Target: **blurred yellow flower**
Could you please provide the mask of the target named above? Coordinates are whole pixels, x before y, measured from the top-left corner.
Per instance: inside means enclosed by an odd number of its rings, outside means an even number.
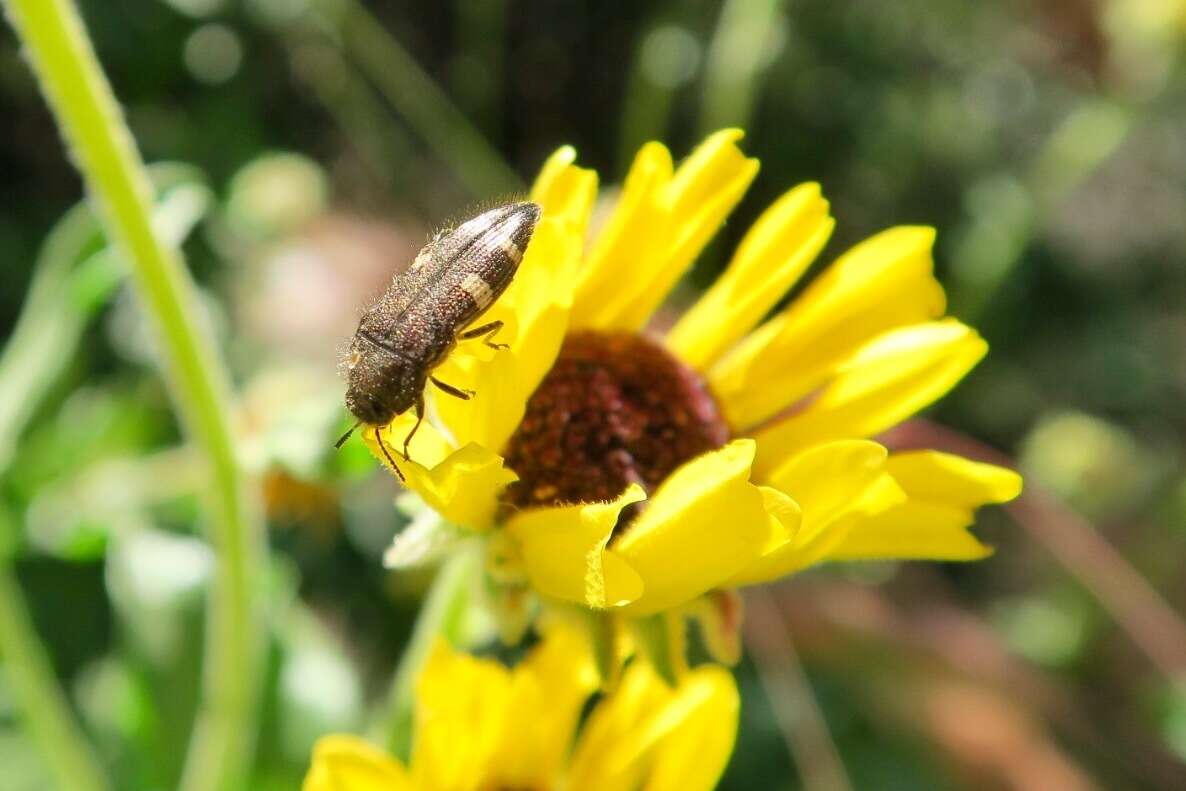
[[[597,190],[596,172],[576,167],[573,148],[563,147],[547,161],[530,194],[545,210],[518,275],[483,320],[503,320],[508,351],[494,353],[476,344],[461,347],[437,372],[442,380],[478,393],[472,400],[436,399],[436,428],[425,424],[411,444],[411,462],[400,462],[409,486],[448,523],[495,538],[499,579],[519,580],[545,597],[640,617],[677,608],[713,591],[768,581],[825,561],[897,558],[973,560],[991,552],[967,531],[977,507],[1014,498],[1022,483],[1013,471],[930,450],[893,453],[872,439],[943,396],[982,358],[988,347],[974,330],[945,315],[945,293],[932,274],[933,228],[896,226],[847,250],[788,304],[763,321],[808,270],[835,226],[818,184],[798,185],[774,202],[745,234],[722,275],[671,327],[651,318],[747,190],[759,167],[737,147],[743,132],[731,129],[711,135],[677,168],[665,146],[652,142],[640,149],[609,217],[588,244],[585,237]],[[422,558],[426,538],[415,532],[396,540],[391,566]],[[405,414],[386,428],[389,445],[400,448],[414,418]]]
[[[455,652],[440,642],[428,660],[417,691],[412,754],[407,766],[355,736],[335,735],[322,738],[316,746],[303,791],[484,791],[488,789],[565,789],[569,791],[630,791],[693,791],[713,789],[730,756],[736,735],[740,699],[732,675],[718,666],[705,666],[689,672],[674,689],[663,682],[644,661],[629,665],[616,692],[599,701],[581,725],[582,708],[599,683],[582,634],[555,629],[518,665],[511,670],[494,661]]]

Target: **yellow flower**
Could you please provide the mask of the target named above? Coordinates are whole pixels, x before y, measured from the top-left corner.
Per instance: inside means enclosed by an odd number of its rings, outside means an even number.
[[[598,702],[577,733],[582,708],[598,685],[584,636],[569,630],[554,630],[515,668],[456,652],[439,642],[427,663],[417,691],[412,754],[407,766],[355,736],[332,735],[318,741],[303,791],[481,791],[497,789],[531,789],[684,791],[713,788],[728,760],[736,734],[740,698],[731,675],[718,666],[704,666],[688,673],[675,688],[667,686],[645,662],[635,661],[627,669],[617,691]]]
[[[1022,483],[1013,471],[934,451],[891,453],[872,438],[940,398],[982,358],[988,347],[974,330],[945,315],[945,293],[932,274],[933,228],[903,226],[884,231],[843,253],[786,306],[767,318],[823,249],[835,224],[817,183],[798,185],[774,202],[745,234],[723,274],[670,328],[653,318],[659,307],[743,195],[759,168],[738,149],[739,129],[711,135],[677,168],[665,146],[650,142],[638,152],[613,211],[593,239],[585,239],[597,187],[596,173],[576,166],[573,148],[563,147],[547,161],[530,194],[544,212],[514,282],[483,320],[503,320],[506,352],[463,344],[437,372],[439,379],[478,393],[471,401],[435,398],[436,428],[425,423],[411,444],[411,463],[400,462],[409,486],[447,522],[491,539],[498,580],[531,588],[546,598],[643,617],[694,603],[707,593],[770,580],[830,560],[905,558],[972,560],[991,551],[968,532],[976,507],[1015,498]],[[431,540],[414,530],[398,539],[389,557],[393,566],[424,557]],[[415,418],[404,414],[385,429],[390,447],[400,447]]]

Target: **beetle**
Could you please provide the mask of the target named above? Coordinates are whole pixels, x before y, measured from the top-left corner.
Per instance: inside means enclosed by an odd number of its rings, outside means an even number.
[[[403,443],[403,459],[409,460],[409,444],[424,418],[424,390],[429,382],[448,395],[469,400],[476,393],[449,385],[431,374],[459,341],[481,338],[492,349],[508,348],[492,339],[504,324],[500,319],[469,328],[510,285],[541,215],[541,206],[531,202],[516,202],[490,209],[433,239],[421,250],[407,271],[396,275],[380,299],[365,311],[346,353],[347,388],[345,404],[358,421],[335,445],[339,448],[359,424],[374,428],[374,437],[401,481],[403,477],[383,442],[379,429],[412,407],[418,419]]]

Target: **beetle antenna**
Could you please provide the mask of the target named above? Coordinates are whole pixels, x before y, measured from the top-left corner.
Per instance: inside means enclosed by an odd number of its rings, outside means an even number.
[[[358,427],[362,421],[358,421],[351,427],[338,439],[334,445],[334,449],[340,449],[341,447]]]
[[[405,477],[396,464],[383,441],[380,432],[380,427],[375,427],[374,432],[374,436],[377,443],[392,468],[397,475],[401,482],[406,481]]]

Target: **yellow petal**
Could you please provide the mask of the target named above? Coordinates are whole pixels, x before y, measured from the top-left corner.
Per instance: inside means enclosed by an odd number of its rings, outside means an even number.
[[[729,580],[730,585],[750,584],[778,578],[802,569],[829,556],[831,549],[840,543],[856,518],[883,511],[904,500],[906,496],[886,471],[887,450],[879,444],[865,440],[844,440],[819,445],[795,456],[769,476],[768,480],[776,489],[794,500],[802,510],[802,522],[791,541],[756,560]]]
[[[689,671],[674,690],[665,685],[646,662],[635,661],[626,671],[620,688],[597,706],[583,729],[573,759],[569,786],[577,791],[609,789],[712,789],[723,771],[735,742],[740,700],[733,677],[723,668],[708,666]]]
[[[402,459],[403,442],[415,421],[414,415],[406,414],[397,418],[388,426],[380,429],[386,449],[406,478],[406,486],[413,490],[432,508],[453,524],[474,529],[484,529],[492,525],[502,489],[518,478],[504,464],[500,456],[474,443],[452,452],[448,444],[429,422],[422,423],[410,445],[410,462]],[[375,456],[385,465],[390,467],[388,456],[379,448],[373,427],[368,427],[363,433],[364,440]]]
[[[711,369],[709,379],[731,424],[741,429],[757,425],[808,395],[827,380],[841,363],[868,341],[891,329],[942,316],[945,305],[943,290],[932,276],[933,229],[921,227],[895,227],[852,247],[818,277],[788,308],[743,340]]]
[[[574,301],[574,326],[613,330],[639,330],[731,211],[757,173],[758,161],[745,158],[735,144],[742,135],[741,130],[724,130],[708,137],[674,173],[669,152],[658,143],[648,143],[639,152],[627,178],[618,204],[592,249]]]
[[[659,678],[646,662],[635,661],[626,669],[616,690],[597,705],[582,728],[570,763],[567,787],[575,791],[633,791],[639,787],[645,767],[643,760],[654,743],[642,743],[640,737],[650,718],[672,698],[672,691]],[[652,729],[651,739],[656,735]]]
[[[987,352],[987,344],[971,329],[953,319],[910,326],[888,332],[861,348],[841,365],[835,376],[803,410],[757,433],[760,454],[754,468],[765,474],[799,450],[820,442],[847,437],[868,437],[890,428],[935,401],[953,387]]]
[[[583,236],[596,196],[598,179],[596,171],[575,167],[576,151],[572,146],[563,146],[551,155],[542,168],[531,190],[531,200],[541,205],[545,217],[552,217],[570,225],[579,235]]]
[[[886,467],[908,496],[909,500],[870,518],[858,521],[840,544],[830,551],[830,558],[839,560],[901,558],[959,560],[976,560],[991,554],[991,549],[980,542],[965,529],[974,522],[973,510],[984,504],[1006,502],[1021,493],[1021,478],[1014,471],[936,451],[923,450],[893,454]]]
[[[657,612],[688,601],[716,586],[777,546],[789,541],[798,524],[784,524],[778,517],[790,520],[795,516],[787,509],[770,514],[761,488],[748,481],[755,450],[754,441],[741,438],[718,450],[701,455],[674,471],[654,494],[644,510],[611,547],[611,552],[623,558],[643,578],[644,596],[627,607],[630,614],[641,615]]]
[[[800,545],[810,541],[823,529],[852,507],[862,493],[879,477],[884,474],[889,451],[878,443],[867,440],[841,440],[816,446],[794,457],[770,474],[766,479],[770,485],[794,499],[803,512],[802,524],[796,536],[796,544]]]
[[[801,184],[786,193],[762,214],[743,238],[726,270],[676,324],[667,337],[667,345],[692,367],[704,370],[758,323],[799,278],[819,253],[830,236],[834,225],[817,183]]]
[[[906,501],[906,494],[887,472],[876,478],[859,497],[852,508],[841,515],[826,529],[818,533],[815,539],[799,547],[792,562],[782,568],[780,576],[797,572],[809,567],[835,559],[838,548],[842,547],[854,530],[869,520],[891,511]]]
[[[981,559],[991,554],[993,549],[979,542],[966,528],[974,521],[971,512],[965,509],[925,502],[907,501],[882,514],[858,521],[835,547],[829,549],[827,560],[918,559],[963,561]]]
[[[785,493],[772,487],[762,485],[757,487],[762,494],[764,507],[768,514],[778,522],[783,529],[771,535],[771,539],[763,549],[763,556],[777,551],[794,540],[802,529],[803,515],[802,507],[795,500]]]
[[[320,738],[314,747],[312,764],[302,786],[302,791],[412,791],[413,787],[403,766],[390,756],[358,737],[347,735],[331,735]]]
[[[759,169],[758,160],[746,158],[735,143],[743,134],[740,130],[730,129],[710,135],[677,170],[666,192],[665,201],[668,207],[667,236],[657,254],[637,259],[631,279],[618,286],[631,292],[632,296],[609,324],[610,328],[637,331],[641,329],[720,227],[747,190]]]
[[[995,465],[973,461],[957,455],[931,450],[918,450],[896,453],[889,457],[886,467],[911,498],[966,507],[977,507],[986,503],[1004,503],[1020,495],[1023,480],[1015,471]]]
[[[437,641],[417,685],[411,767],[418,787],[424,789],[447,789],[451,791],[479,791],[492,778],[497,757],[496,753],[503,729],[519,727],[510,708],[512,686],[510,673],[496,661],[477,658],[453,651],[442,641]]]
[[[474,323],[505,322],[496,339],[510,348],[491,353],[477,340],[462,344],[433,374],[448,384],[476,392],[472,399],[462,400],[443,393],[432,392],[436,411],[459,445],[472,441],[496,451],[502,449],[522,418],[527,401],[553,363],[565,335],[572,298],[573,279],[580,258],[582,240],[578,232],[556,219],[541,219],[510,288]]]
[[[437,390],[430,384],[428,388],[434,413],[458,445],[473,443],[496,451],[503,448],[525,413],[529,393],[519,375],[520,366],[513,348],[496,352],[487,360],[475,355],[455,353],[436,369],[434,376],[453,387],[474,392],[470,399],[461,399]]]
[[[584,703],[598,687],[599,676],[593,661],[587,636],[571,626],[560,624],[550,628],[540,643],[513,671],[510,710],[519,722],[530,722],[530,727],[510,727],[502,732],[497,753],[498,766],[495,771],[499,788],[554,788],[566,761]]]
[[[619,606],[638,599],[643,593],[643,583],[637,572],[622,558],[606,549],[621,509],[630,504],[644,500],[646,496],[641,487],[633,485],[614,501],[525,510],[512,516],[505,528],[518,542],[523,562],[534,588],[544,595],[597,608]]]
[[[591,249],[585,266],[579,274],[571,324],[575,327],[608,328],[621,312],[632,290],[622,286],[631,282],[641,259],[653,258],[669,242],[667,231],[668,208],[665,202],[666,189],[672,178],[673,166],[670,152],[659,143],[650,142],[640,149],[625,180],[617,204]]]
[[[391,466],[388,460],[388,455],[398,460],[399,468],[401,472],[408,466],[402,459],[405,439],[411,432],[416,423],[416,417],[411,411],[393,419],[389,425],[381,427],[365,424],[358,432],[374,456],[390,470]],[[453,445],[427,420],[420,424],[409,445],[409,455],[414,463],[427,467],[433,467],[442,462],[453,450]],[[376,428],[382,437],[382,442],[388,453],[384,453],[379,446],[376,436]]]
[[[534,235],[532,245],[524,256],[530,277],[522,277],[517,273],[514,281],[496,307],[519,322],[521,340],[511,348],[519,367],[518,376],[522,389],[530,395],[552,366],[568,326],[574,293],[576,275],[579,269],[584,247],[584,236],[572,227],[558,227],[549,222],[543,222],[538,246]]]
[[[752,160],[747,159],[736,144],[744,137],[743,129],[729,128],[712,133],[681,163],[672,180],[668,193],[667,199],[676,215],[690,216],[702,205],[715,197],[723,186],[748,169]]]
[[[721,667],[705,666],[691,671],[682,682],[674,700],[663,713],[657,727],[667,732],[656,748],[650,775],[644,787],[645,791],[712,791],[728,763],[736,738],[740,706],[739,694],[733,676]]]

